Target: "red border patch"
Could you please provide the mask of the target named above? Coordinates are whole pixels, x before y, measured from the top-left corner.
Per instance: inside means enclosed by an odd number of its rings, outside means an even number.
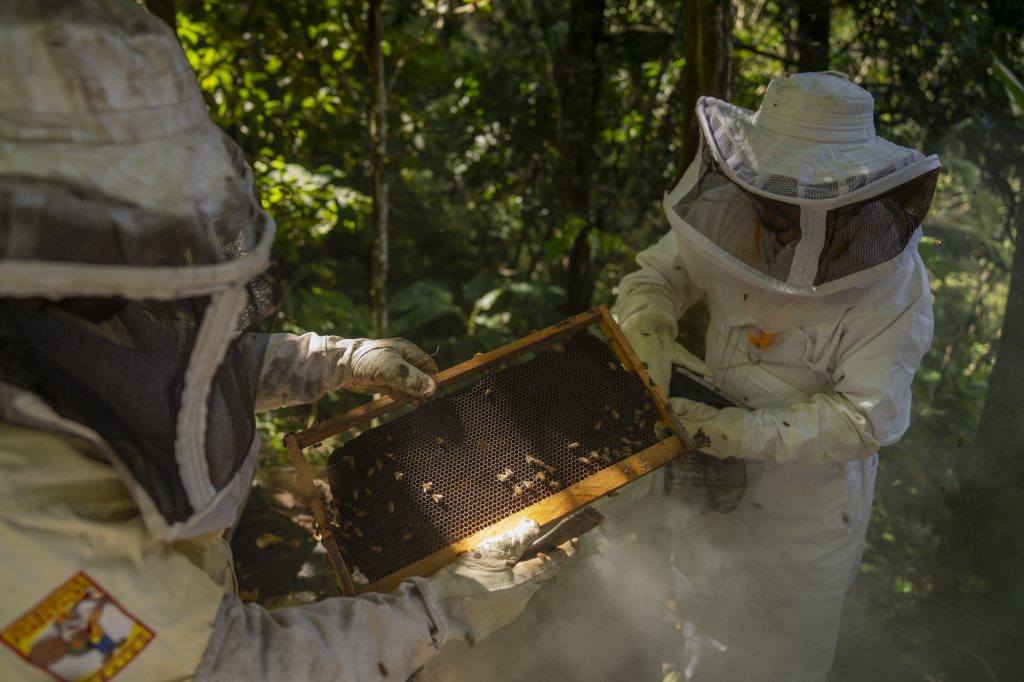
[[[103,682],[112,678],[134,659],[156,636],[154,632],[129,613],[88,575],[80,571],[0,632],[0,640],[27,662],[63,682]]]

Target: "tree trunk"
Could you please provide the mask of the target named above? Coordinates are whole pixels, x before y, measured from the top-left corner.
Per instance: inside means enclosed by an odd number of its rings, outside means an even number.
[[[593,264],[590,257],[589,235],[594,228],[591,193],[595,170],[595,143],[599,128],[598,110],[603,74],[599,51],[605,36],[604,22],[605,0],[573,0],[570,10],[569,27],[564,58],[560,65],[556,65],[562,118],[562,141],[564,154],[562,226],[567,226],[574,218],[585,221],[577,233],[563,264],[567,295],[566,313],[571,315],[590,307],[594,284]]]
[[[1024,226],[1018,226],[1006,309],[995,361],[965,481],[952,502],[954,516],[942,549],[943,561],[952,567],[956,587],[975,595],[979,593],[994,600],[998,608],[1014,608],[1024,597],[1021,569],[1024,564],[1024,524],[1019,513],[1024,507],[1024,413],[1022,385],[1024,372]]]
[[[696,154],[698,148],[699,134],[695,113],[696,100],[701,96],[709,96],[727,100],[729,95],[731,41],[733,17],[731,2],[727,0],[687,0],[684,7],[684,28],[687,33],[684,45],[685,62],[682,85],[683,116],[682,121],[683,142],[678,159],[676,178],[681,177]]]
[[[372,112],[370,124],[372,147],[372,214],[373,236],[371,284],[371,299],[374,337],[381,338],[387,335],[388,320],[387,307],[387,280],[389,264],[388,243],[388,185],[386,175],[387,167],[387,96],[385,67],[381,44],[381,0],[370,0],[367,25],[365,52],[370,74],[372,93]]]
[[[799,0],[795,43],[796,43],[798,71],[826,71],[829,67],[829,48],[831,13],[831,0]]]

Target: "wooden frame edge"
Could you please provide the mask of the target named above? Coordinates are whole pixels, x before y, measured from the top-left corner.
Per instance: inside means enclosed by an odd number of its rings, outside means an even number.
[[[678,438],[668,437],[644,450],[599,471],[583,480],[520,511],[472,535],[458,541],[398,571],[359,589],[360,593],[392,591],[401,581],[411,577],[432,575],[457,557],[486,540],[514,527],[522,519],[529,518],[541,525],[556,521],[662,466],[687,451]]]
[[[434,379],[439,390],[466,377],[498,365],[506,359],[528,351],[543,343],[566,336],[601,320],[601,311],[596,308],[574,316],[485,353],[481,353],[435,375]],[[308,447],[347,430],[357,424],[365,422],[412,402],[411,398],[393,398],[385,396],[355,408],[344,414],[327,420],[309,429],[294,434],[301,448]]]
[[[309,501],[320,535],[319,540],[327,552],[328,562],[342,596],[356,596],[358,592],[332,531],[320,491],[315,484],[310,466],[303,456],[301,447],[294,433],[289,433],[284,438],[284,442],[297,472],[297,481],[301,494]]]
[[[606,306],[600,305],[596,308],[600,316],[599,324],[624,366],[635,371],[647,391],[654,401],[662,415],[664,421],[685,446],[684,453],[693,451],[698,448],[672,409],[667,393],[668,387],[659,387],[651,378],[644,363],[639,359]]]

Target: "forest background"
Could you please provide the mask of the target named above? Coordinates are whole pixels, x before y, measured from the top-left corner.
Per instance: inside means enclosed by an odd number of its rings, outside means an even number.
[[[1024,632],[1024,523],[1024,394],[1024,92],[1014,74],[1024,76],[1024,7],[1019,0],[966,1],[770,0],[478,0],[471,2],[440,0],[146,0],[147,7],[175,27],[207,98],[212,117],[244,150],[255,172],[258,193],[278,224],[276,265],[284,299],[272,330],[412,339],[446,367],[597,304],[612,304],[616,282],[634,267],[633,256],[667,229],[659,201],[694,153],[690,122],[696,97],[710,94],[755,110],[770,78],[788,72],[832,69],[848,75],[875,95],[878,133],[900,144],[941,155],[944,168],[920,248],[931,275],[937,334],[914,383],[914,419],[907,437],[883,452],[865,562],[847,604],[834,679],[967,680],[1012,679],[1024,668],[1019,642]],[[360,398],[340,393],[312,405],[262,416],[266,472],[283,463],[282,435],[353,407]],[[267,565],[288,529],[267,533],[264,521],[241,529],[235,540],[244,586],[252,563]],[[289,580],[253,582],[249,597],[270,604],[322,595],[323,583],[303,584],[301,570]],[[702,310],[687,316],[680,341],[702,352]],[[268,551],[266,562],[245,559],[254,551]],[[249,507],[270,504],[268,496],[254,496]]]

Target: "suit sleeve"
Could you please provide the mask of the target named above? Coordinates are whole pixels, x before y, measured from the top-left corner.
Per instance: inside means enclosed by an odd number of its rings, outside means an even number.
[[[784,408],[752,410],[746,417],[742,450],[749,458],[810,464],[868,458],[881,447],[897,442],[909,426],[911,411],[911,381],[931,342],[934,324],[927,278],[920,263],[916,283],[893,295],[902,302],[879,304],[873,301],[864,304],[847,317],[837,349],[833,392],[815,394],[805,401],[793,403]]]

